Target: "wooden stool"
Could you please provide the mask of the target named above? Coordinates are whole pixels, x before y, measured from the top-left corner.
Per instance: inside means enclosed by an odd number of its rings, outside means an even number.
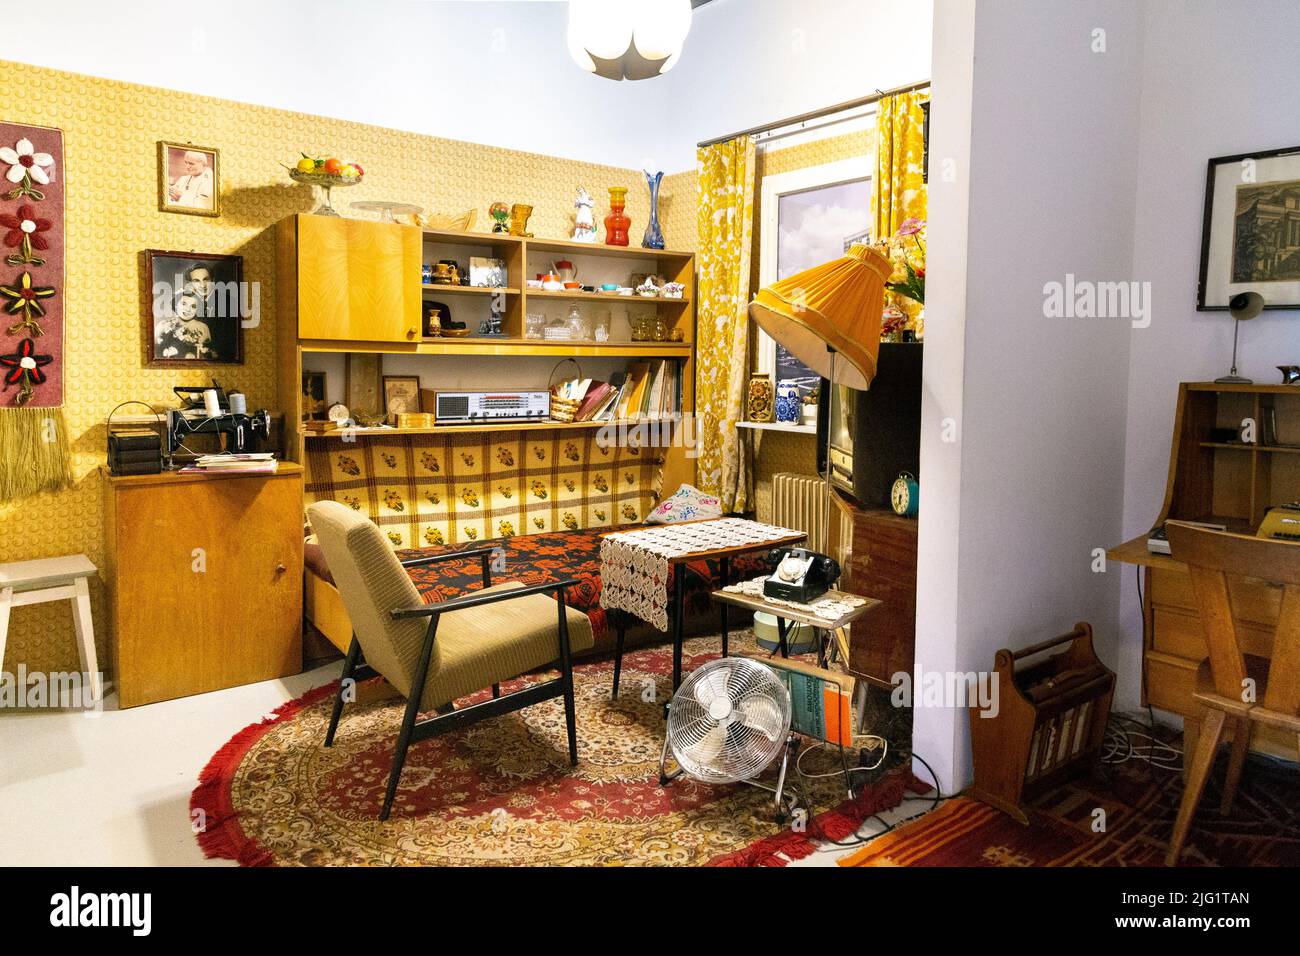
[[[0,667],[3,663],[11,608],[60,600],[70,600],[73,604],[73,617],[82,669],[89,676],[93,701],[102,700],[102,687],[97,661],[87,578],[97,572],[96,568],[83,554],[61,557],[0,564]]]

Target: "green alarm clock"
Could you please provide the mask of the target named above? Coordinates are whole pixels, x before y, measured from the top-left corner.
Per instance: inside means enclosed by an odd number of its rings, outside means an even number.
[[[891,492],[891,502],[894,512],[900,516],[913,517],[917,516],[919,505],[919,485],[917,479],[908,472],[902,472],[893,484]]]

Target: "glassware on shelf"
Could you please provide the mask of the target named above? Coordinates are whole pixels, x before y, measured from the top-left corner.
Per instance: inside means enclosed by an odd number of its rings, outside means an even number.
[[[609,341],[610,333],[611,314],[608,309],[604,309],[597,312],[594,319],[593,332],[594,341],[603,343]]]
[[[604,222],[606,229],[606,244],[614,246],[629,246],[629,240],[628,231],[632,222],[625,212],[627,187],[609,187],[609,196],[610,214],[605,218]]]
[[[632,341],[644,341],[647,339],[646,318],[643,314],[629,311],[628,320],[630,331]]]
[[[584,316],[581,309],[577,305],[573,305],[570,309],[568,315],[568,326],[573,340],[583,341],[591,339],[592,333],[590,324]]]
[[[656,313],[650,320],[650,338],[657,342],[663,342],[669,340],[669,331],[666,323],[662,315]]]
[[[544,331],[546,324],[546,316],[542,313],[527,313],[525,319],[525,327],[524,331],[526,339],[542,339],[544,336]]]

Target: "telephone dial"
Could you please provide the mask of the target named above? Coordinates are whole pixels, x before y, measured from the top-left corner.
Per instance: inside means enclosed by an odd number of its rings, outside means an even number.
[[[801,548],[778,548],[769,552],[768,559],[773,568],[764,583],[764,596],[803,603],[810,603],[828,591],[840,577],[841,569],[836,560],[824,554]]]

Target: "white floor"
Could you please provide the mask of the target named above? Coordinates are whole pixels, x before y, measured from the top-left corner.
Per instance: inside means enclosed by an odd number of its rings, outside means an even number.
[[[294,677],[120,711],[112,693],[100,714],[65,711],[11,713],[0,716],[0,865],[61,866],[234,865],[230,862],[205,860],[190,829],[188,802],[204,763],[238,730],[270,714],[279,705],[338,677],[342,663],[334,663]],[[932,798],[912,798],[880,817],[892,824],[929,809]],[[830,846],[790,865],[829,866],[853,849]],[[878,833],[882,826],[874,820],[863,826],[863,834]]]
[[[340,676],[341,661],[292,677],[126,710],[116,710],[116,695],[110,693],[102,714],[68,711],[11,713],[0,716],[0,865],[146,866],[151,865],[235,865],[228,861],[206,861],[189,827],[189,800],[201,770],[212,755],[240,729],[268,715],[281,704]]]

